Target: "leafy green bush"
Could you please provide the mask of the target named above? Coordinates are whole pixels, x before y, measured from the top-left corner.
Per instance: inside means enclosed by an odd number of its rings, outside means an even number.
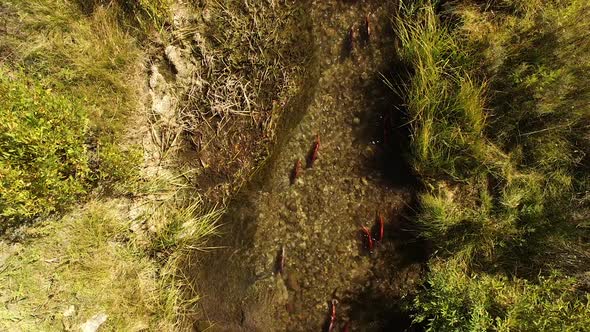
[[[88,125],[87,115],[84,109],[78,104],[60,96],[54,94],[17,74],[9,76],[4,68],[0,68],[0,125],[0,215],[2,222],[0,229],[6,228],[6,223],[46,214],[61,209],[67,204],[76,200],[85,190],[85,183],[89,176],[89,172],[85,142]]]

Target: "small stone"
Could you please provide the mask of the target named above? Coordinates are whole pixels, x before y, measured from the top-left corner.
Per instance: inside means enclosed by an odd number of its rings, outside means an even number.
[[[286,203],[286,206],[290,211],[295,212],[297,209],[297,204],[293,201]]]
[[[168,95],[163,95],[162,97],[156,100],[154,100],[152,107],[152,111],[155,113],[164,117],[170,116],[170,113],[173,108],[173,102],[170,96]]]
[[[353,124],[355,125],[359,125],[360,123],[360,118],[356,117],[354,117],[353,120]]]
[[[187,61],[184,57],[180,48],[170,45],[165,48],[165,56],[174,67],[179,77],[189,77],[189,75],[193,69],[193,64]]]
[[[161,81],[165,82],[164,78],[163,77],[159,72],[158,67],[154,64],[151,68],[152,73],[149,79],[149,85],[152,90],[156,89]]]
[[[75,315],[75,307],[74,305],[70,305],[63,313],[63,316],[66,317],[70,317]]]
[[[369,182],[367,178],[366,177],[362,177],[361,182],[362,184],[366,186],[367,184],[368,186]]]
[[[90,319],[83,324],[80,325],[80,329],[84,332],[96,332],[103,323],[107,320],[108,316],[104,313],[100,313],[95,315]]]

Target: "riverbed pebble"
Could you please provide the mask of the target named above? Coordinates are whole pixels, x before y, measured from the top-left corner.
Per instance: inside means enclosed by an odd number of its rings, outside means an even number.
[[[297,209],[297,205],[295,201],[291,201],[287,203],[286,206],[290,211],[295,212]]]
[[[297,292],[301,289],[299,283],[299,276],[297,272],[293,272],[289,274],[287,278],[287,288],[293,291]]]

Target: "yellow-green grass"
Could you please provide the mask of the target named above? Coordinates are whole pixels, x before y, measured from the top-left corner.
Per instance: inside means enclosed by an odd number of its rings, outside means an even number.
[[[416,219],[422,235],[432,241],[440,261],[431,261],[427,287],[414,304],[417,319],[431,331],[480,330],[528,330],[542,327],[575,330],[588,322],[581,318],[590,314],[587,297],[576,280],[588,272],[590,247],[584,240],[588,235],[589,206],[588,155],[590,112],[590,95],[587,82],[590,77],[590,25],[583,18],[590,10],[588,2],[575,1],[537,1],[534,7],[523,1],[493,1],[482,7],[475,2],[465,2],[445,7],[444,22],[429,1],[405,6],[395,24],[400,41],[398,51],[400,61],[409,68],[409,78],[398,91],[405,102],[404,108],[411,131],[410,161],[426,188],[420,197],[420,211]],[[460,280],[469,280],[467,288],[490,292],[489,302],[478,302],[474,297],[464,300],[466,290],[457,288]],[[543,321],[562,318],[553,315],[561,291],[568,295],[563,315],[572,317],[561,325]],[[516,291],[524,286],[534,294],[550,289],[539,302],[525,293]],[[530,316],[513,315],[518,305],[531,305]],[[513,300],[505,301],[492,291],[496,288],[509,292]],[[438,268],[438,262],[460,266],[451,270]],[[458,312],[454,301],[461,298]]]
[[[154,277],[157,271],[156,266],[148,259],[122,241],[127,225],[113,211],[113,206],[102,206],[92,203],[76,215],[71,215],[60,220],[50,221],[28,230],[35,238],[17,246],[4,264],[0,275],[4,306],[0,308],[0,324],[4,330],[58,330],[63,326],[73,328],[101,312],[108,313],[108,327],[130,330],[134,327],[150,324],[157,307],[157,283]],[[71,304],[77,309],[74,317],[63,317],[63,313]]]
[[[177,196],[153,206],[147,204],[133,221],[127,217],[130,202],[125,200],[101,201],[92,201],[62,218],[44,222],[26,229],[27,241],[17,244],[2,243],[1,254],[6,257],[0,268],[0,289],[3,304],[0,308],[0,330],[52,331],[74,329],[97,314],[104,313],[108,316],[104,330],[125,331],[148,329],[154,331],[170,331],[181,328],[183,314],[187,309],[187,304],[197,299],[186,297],[185,283],[177,264],[187,252],[204,246],[206,237],[214,232],[218,212],[203,212],[200,200],[187,204],[182,204]],[[161,247],[163,240],[174,243],[174,249]],[[76,312],[72,315],[64,314],[73,305]],[[172,213],[175,218],[161,217]]]
[[[105,6],[114,7],[120,22],[137,30],[138,34],[141,35],[154,30],[161,32],[165,29],[171,18],[170,0],[74,0],[72,2],[77,4],[84,13],[91,14],[98,8]]]

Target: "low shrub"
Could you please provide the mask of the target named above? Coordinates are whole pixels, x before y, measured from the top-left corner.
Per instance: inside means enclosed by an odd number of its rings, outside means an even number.
[[[96,2],[92,11],[85,16],[75,2],[37,1],[33,2],[19,0],[3,4],[8,33],[0,35],[0,49],[6,56],[0,68],[0,115],[3,120],[0,130],[1,157],[0,234],[10,225],[17,225],[62,210],[82,197],[84,193],[99,187],[105,192],[126,192],[136,178],[141,154],[135,146],[122,146],[122,138],[127,131],[128,117],[140,107],[138,90],[143,58],[135,40],[117,18],[122,8],[106,2]]]
[[[10,75],[5,68],[0,68],[0,126],[0,204],[1,230],[17,221],[47,214],[61,209],[75,200],[86,191],[86,184],[90,175],[85,141],[88,128],[88,119],[86,110],[78,103],[53,93],[19,74]]]
[[[576,287],[576,279],[557,274],[541,277],[534,282],[502,275],[494,275],[483,273],[467,273],[453,259],[445,262],[439,261],[431,262],[427,282],[427,291],[421,293],[414,301],[414,306],[421,309],[414,321],[426,323],[428,331],[577,331],[586,331],[590,323],[590,294],[580,294]]]

